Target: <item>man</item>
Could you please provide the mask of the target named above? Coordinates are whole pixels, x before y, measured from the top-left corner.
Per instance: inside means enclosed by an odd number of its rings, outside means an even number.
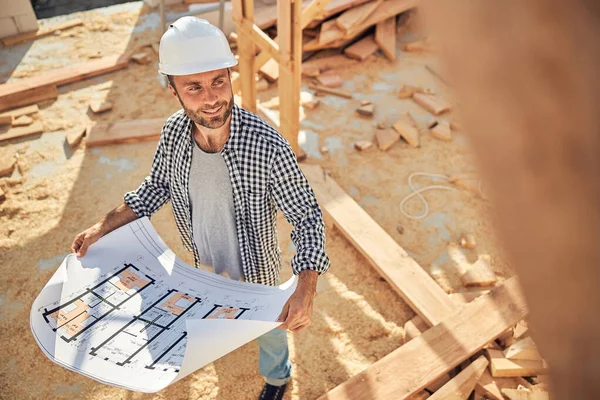
[[[286,330],[298,332],[310,325],[317,277],[329,269],[329,260],[324,250],[325,236],[322,215],[309,184],[299,168],[290,146],[282,136],[258,117],[234,105],[229,68],[237,64],[223,33],[206,21],[193,17],[183,17],[170,26],[161,39],[159,72],[168,76],[170,91],[179,101],[183,108],[168,119],[162,130],[150,173],[137,190],[125,194],[124,203],[110,212],[100,222],[76,236],[71,249],[82,257],[89,246],[107,233],[140,217],[151,215],[171,199],[176,223],[185,247],[193,252],[196,265],[210,265],[216,273],[227,275],[232,279],[268,285],[279,284],[280,254],[275,226],[277,208],[282,210],[286,218],[294,227],[291,237],[298,251],[291,263],[298,280],[297,288],[285,305],[278,319],[283,325],[259,338],[260,356],[259,369],[267,381],[259,399],[281,399],[291,375]]]

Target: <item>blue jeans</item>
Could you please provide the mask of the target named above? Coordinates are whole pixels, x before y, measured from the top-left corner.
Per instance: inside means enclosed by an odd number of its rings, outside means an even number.
[[[259,371],[265,378],[267,383],[274,386],[281,386],[285,384],[290,380],[292,367],[289,358],[289,353],[287,339],[287,330],[283,330],[276,328],[271,331],[259,337],[257,340],[260,350],[259,363]]]

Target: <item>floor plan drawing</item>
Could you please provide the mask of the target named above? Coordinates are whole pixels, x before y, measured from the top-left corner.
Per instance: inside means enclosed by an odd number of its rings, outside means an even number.
[[[42,314],[47,323],[52,327],[53,331],[58,332],[63,340],[69,342],[74,340],[85,331],[90,328],[112,312],[120,307],[133,296],[141,291],[148,285],[155,282],[152,278],[141,275],[135,266],[128,264],[122,269],[97,285],[89,289],[83,294],[58,307],[46,311]]]
[[[283,306],[295,288],[294,279],[276,288],[234,281],[187,265],[175,256],[158,235],[147,218],[142,218],[112,232],[90,247],[85,257],[79,258],[72,254],[67,257],[35,300],[31,312],[31,328],[38,345],[50,359],[67,368],[105,383],[143,392],[156,392],[238,347],[278,326],[277,319]]]

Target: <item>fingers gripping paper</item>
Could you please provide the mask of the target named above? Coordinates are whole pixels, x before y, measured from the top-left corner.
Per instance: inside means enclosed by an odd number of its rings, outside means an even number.
[[[50,359],[63,366],[104,383],[142,392],[156,392],[278,326],[276,319],[295,288],[294,278],[277,288],[235,281],[188,266],[175,256],[158,235],[146,217],[115,230],[90,247],[86,255],[78,259],[73,253],[67,257],[35,300],[30,315],[31,330],[39,346]]]

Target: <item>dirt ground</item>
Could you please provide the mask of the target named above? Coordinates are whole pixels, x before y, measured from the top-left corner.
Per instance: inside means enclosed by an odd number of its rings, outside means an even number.
[[[104,385],[62,368],[48,360],[36,345],[29,328],[29,312],[33,300],[67,254],[74,236],[121,202],[124,193],[137,187],[149,170],[156,143],[150,142],[86,149],[85,140],[73,151],[64,143],[66,130],[96,121],[115,121],[168,116],[180,107],[173,97],[160,85],[156,71],[157,55],[148,47],[143,49],[153,60],[148,66],[131,63],[127,69],[59,88],[59,100],[41,103],[37,119],[43,123],[46,133],[36,137],[0,144],[0,153],[19,154],[18,168],[11,177],[0,178],[0,186],[7,192],[6,200],[0,203],[0,322],[3,367],[0,371],[0,399],[80,398],[85,399],[255,399],[264,383],[258,373],[258,347],[252,342],[156,394],[148,395]],[[427,218],[411,220],[400,213],[399,202],[410,193],[408,178],[413,171],[449,175],[476,171],[467,140],[459,131],[452,142],[440,142],[423,132],[418,150],[399,143],[385,153],[374,147],[360,153],[352,147],[356,140],[372,140],[377,123],[385,118],[391,121],[409,110],[423,129],[431,116],[410,100],[397,99],[395,90],[406,83],[430,88],[450,99],[447,87],[423,67],[437,64],[435,55],[399,52],[396,62],[389,62],[380,52],[361,64],[341,70],[345,90],[353,91],[353,100],[324,96],[318,109],[305,111],[306,117],[301,123],[301,143],[309,157],[305,162],[322,166],[446,291],[465,291],[460,282],[461,256],[472,262],[481,254],[490,254],[495,272],[502,278],[512,274],[503,259],[492,232],[491,210],[486,201],[465,190],[438,190],[425,193],[430,206]],[[402,344],[403,325],[415,314],[340,233],[330,229],[326,246],[332,263],[331,271],[320,278],[312,326],[301,334],[288,334],[295,373],[285,399],[314,399],[372,364]],[[41,21],[48,24],[74,17],[84,18],[85,25],[36,41],[0,50],[0,80],[15,80],[72,63],[115,54],[158,39],[158,15],[137,2]],[[153,217],[151,221],[170,248],[189,264],[193,260],[181,244],[168,204]],[[279,222],[280,245],[284,253],[283,278],[291,276],[289,262],[294,253],[290,238],[291,228],[280,215]],[[113,111],[95,116],[86,110],[89,99],[102,97],[114,103]],[[376,104],[375,118],[364,118],[353,112],[364,98]],[[473,234],[478,242],[475,250],[454,250],[462,234]],[[410,213],[423,211],[418,199],[406,204]],[[278,94],[274,86],[259,95],[262,102]],[[398,48],[416,35],[409,32],[399,36]],[[445,183],[418,178],[417,184]],[[327,155],[319,151],[324,145],[329,149]],[[442,119],[457,120],[451,113]]]

